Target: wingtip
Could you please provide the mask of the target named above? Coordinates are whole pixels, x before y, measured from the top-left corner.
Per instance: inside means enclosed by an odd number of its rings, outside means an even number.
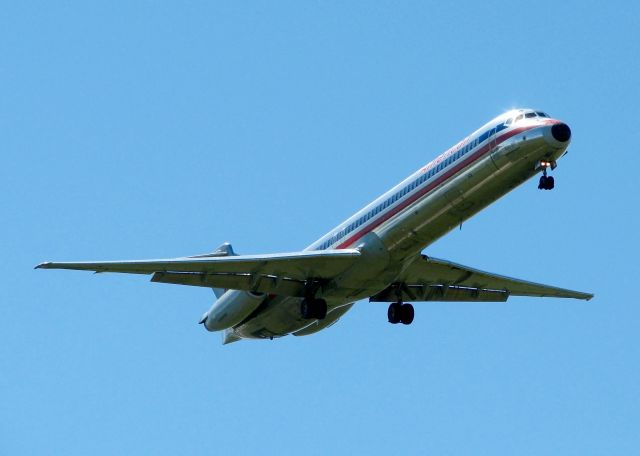
[[[44,269],[48,268],[51,263],[52,262],[44,262],[35,266],[34,269]]]

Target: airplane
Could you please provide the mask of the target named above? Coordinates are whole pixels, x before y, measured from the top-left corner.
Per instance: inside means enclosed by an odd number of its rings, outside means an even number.
[[[550,191],[555,185],[554,178],[547,172],[556,168],[558,159],[566,153],[571,139],[571,129],[567,124],[535,109],[514,109],[497,116],[347,219],[302,251],[289,253],[250,255],[237,255],[229,243],[224,243],[211,253],[170,259],[127,261],[41,263],[35,268],[83,270],[151,275],[152,282],[212,288],[217,299],[199,321],[208,331],[223,331],[223,345],[244,339],[273,339],[288,335],[303,336],[316,333],[333,325],[359,300],[389,303],[387,318],[389,323],[409,325],[414,321],[414,306],[404,300],[422,302],[429,301],[504,302],[511,296],[552,297],[590,300],[594,295],[502,276],[422,254],[426,247],[516,187],[541,172],[537,188]]]

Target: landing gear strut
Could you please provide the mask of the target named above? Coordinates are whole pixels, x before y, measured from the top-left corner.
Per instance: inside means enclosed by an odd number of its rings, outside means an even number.
[[[545,161],[541,161],[540,164],[543,170],[543,174],[540,178],[539,182],[538,189],[545,190],[552,190],[555,185],[554,178],[547,175],[547,167],[551,167],[551,169],[555,169],[556,166],[554,162]]]
[[[388,311],[388,321],[393,324],[402,323],[406,325],[411,324],[414,319],[414,309],[412,305],[408,303],[404,303],[401,301],[390,304]]]
[[[316,319],[321,320],[325,318],[327,313],[327,302],[323,299],[310,298],[306,298],[301,301],[300,308],[302,318],[307,319]]]

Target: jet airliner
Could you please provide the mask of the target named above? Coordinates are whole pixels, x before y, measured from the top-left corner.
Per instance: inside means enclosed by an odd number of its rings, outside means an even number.
[[[45,262],[36,267],[47,269],[67,269],[152,275],[150,281],[155,282],[212,288],[217,299],[199,321],[209,331],[223,331],[224,344],[244,339],[271,339],[291,334],[298,336],[313,334],[334,324],[359,300],[389,303],[387,317],[390,324],[411,324],[415,317],[412,302],[435,301],[504,302],[511,296],[554,297],[590,300],[592,294],[525,281],[483,271],[423,254],[423,249],[517,186],[539,174],[538,189],[551,190],[556,184],[548,171],[555,169],[559,158],[565,154],[572,138],[570,127],[565,123],[534,109],[515,109],[496,117],[405,179],[300,252],[254,255],[237,255],[230,244],[224,243],[211,253],[170,259],[130,261],[78,262]]]

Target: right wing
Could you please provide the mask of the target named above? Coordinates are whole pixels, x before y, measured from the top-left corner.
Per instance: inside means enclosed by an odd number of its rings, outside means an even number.
[[[414,301],[469,301],[502,302],[507,300],[509,296],[553,297],[570,298],[586,300],[593,298],[593,294],[570,290],[513,278],[486,272],[448,261],[428,257],[423,255],[415,261],[408,267],[395,284],[372,297],[370,301],[383,302],[392,302],[397,300],[398,292]]]
[[[141,274],[153,274],[152,281],[185,285],[232,289],[297,296],[303,296],[305,288],[310,281],[319,282],[329,281],[355,263],[360,256],[360,251],[353,249],[307,251],[277,254],[224,256],[201,256],[170,259],[129,261],[83,262],[48,262],[40,264],[35,268],[48,269],[64,269]]]

